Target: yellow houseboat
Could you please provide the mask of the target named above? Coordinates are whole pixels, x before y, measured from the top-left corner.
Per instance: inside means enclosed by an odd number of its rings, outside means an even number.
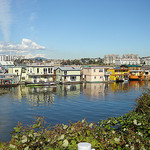
[[[144,71],[143,69],[142,71],[141,66],[137,65],[122,65],[121,68],[124,69],[122,68],[127,69],[129,69],[129,80],[143,80],[144,78],[145,69]]]

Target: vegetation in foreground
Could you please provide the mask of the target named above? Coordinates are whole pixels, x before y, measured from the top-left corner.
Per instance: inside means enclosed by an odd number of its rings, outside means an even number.
[[[89,123],[84,119],[75,123],[71,123],[71,122],[67,125],[62,124],[58,124],[53,127],[48,126],[44,129],[45,125],[44,118],[37,117],[35,123],[29,126],[23,127],[22,123],[19,123],[14,129],[12,133],[12,139],[7,143],[1,142],[0,149],[15,150],[23,150],[21,149],[28,150],[38,150],[42,149],[49,150],[76,150],[78,142],[87,142],[91,143],[92,147],[98,150],[102,149],[103,150],[115,150],[113,149],[120,150],[124,149],[127,150],[146,150],[150,149],[150,89],[147,89],[141,96],[136,99],[137,105],[135,109],[127,114],[123,116],[116,118],[116,117],[105,119],[107,120],[101,120],[97,123]]]

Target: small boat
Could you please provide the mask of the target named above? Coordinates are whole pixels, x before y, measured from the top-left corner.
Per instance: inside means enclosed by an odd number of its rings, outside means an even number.
[[[0,73],[0,87],[14,87],[18,86],[18,82],[17,77],[15,74],[12,74],[8,73],[10,74],[6,73]]]
[[[25,85],[29,87],[35,87],[48,86],[56,86],[56,83],[54,82],[43,82],[29,83],[30,82],[27,83],[26,81]]]
[[[131,80],[143,80],[144,78],[144,76],[132,75],[130,75],[129,78]]]
[[[143,70],[131,70],[129,76],[129,80],[143,80],[144,79],[144,75],[145,71]]]
[[[16,83],[12,84],[0,84],[0,87],[17,87],[19,85]]]

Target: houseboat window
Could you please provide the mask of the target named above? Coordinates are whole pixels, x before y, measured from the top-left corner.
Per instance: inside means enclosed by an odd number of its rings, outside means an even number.
[[[145,75],[148,75],[148,72],[145,72]]]
[[[51,73],[53,73],[53,69],[51,67]]]
[[[94,79],[96,79],[96,76],[94,76]]]
[[[51,68],[48,68],[48,73],[51,73]]]
[[[94,69],[94,72],[96,72],[96,69]]]
[[[32,68],[30,68],[30,73],[32,73]]]
[[[72,76],[71,79],[72,80],[76,80],[76,76]]]
[[[45,68],[43,70],[45,75],[46,73],[47,75],[47,68]]]
[[[103,69],[99,69],[99,72],[103,72]]]
[[[67,74],[67,71],[64,71],[64,74]]]
[[[37,68],[37,73],[39,73],[39,68]]]
[[[26,72],[24,68],[22,71],[22,73],[25,73]]]
[[[104,77],[100,76],[100,79]]]
[[[15,70],[15,72],[18,72],[18,70]]]

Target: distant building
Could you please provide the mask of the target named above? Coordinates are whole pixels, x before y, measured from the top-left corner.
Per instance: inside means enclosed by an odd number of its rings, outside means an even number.
[[[150,66],[150,55],[149,57],[145,57],[141,58],[142,64],[148,66]]]
[[[119,55],[113,55],[115,54],[111,55],[105,55],[104,58],[104,64],[115,64],[115,61],[121,58],[120,57]]]
[[[54,64],[54,66],[58,67],[62,65],[60,64],[64,61],[60,59],[50,59],[52,60],[47,60],[47,62],[50,62]]]
[[[140,63],[140,59],[138,55],[136,54],[125,54],[122,56],[123,57],[115,60],[115,65],[139,65]]]
[[[14,56],[10,55],[0,55],[0,62],[3,61],[13,61],[14,60]]]
[[[9,68],[7,67],[14,66],[14,62],[12,61],[0,61],[0,66],[5,67],[3,68],[7,69]]]
[[[14,58],[14,60],[20,59],[19,60],[25,59],[25,56],[22,56],[17,55],[13,56]]]

